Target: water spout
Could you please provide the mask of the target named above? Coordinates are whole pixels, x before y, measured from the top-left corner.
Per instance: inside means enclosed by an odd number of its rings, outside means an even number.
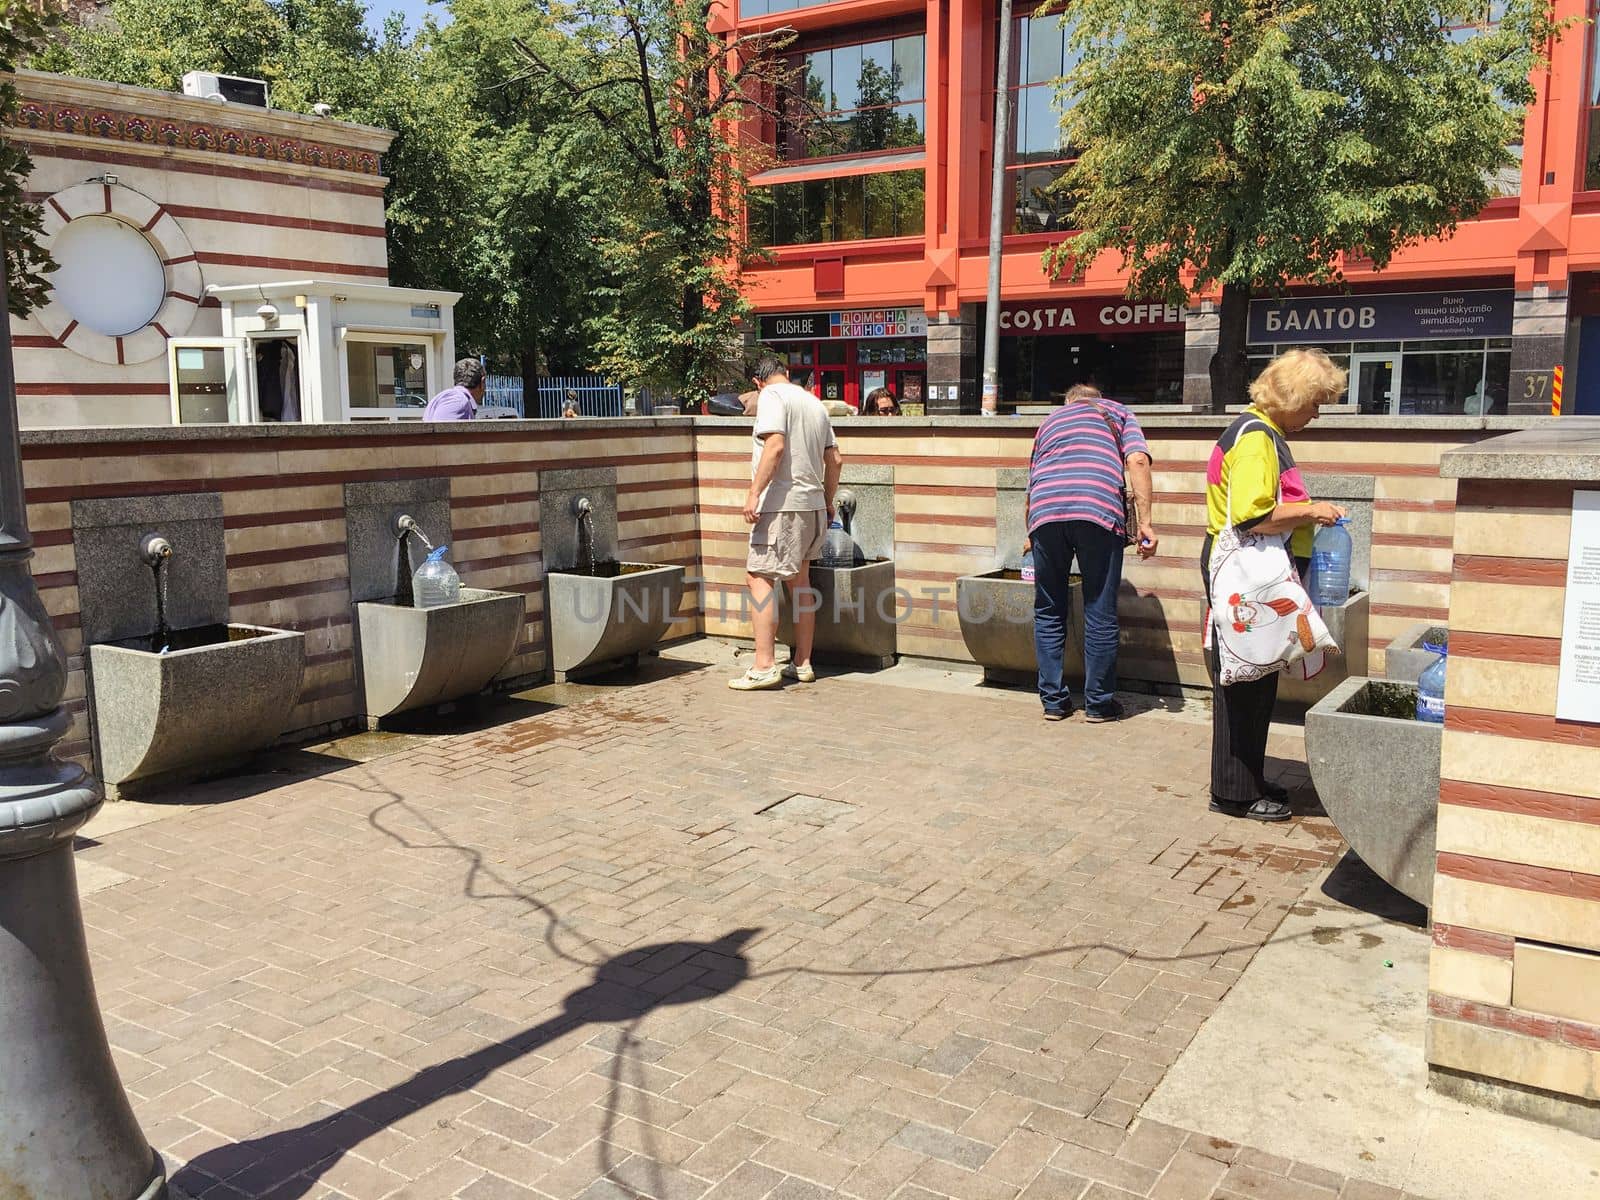
[[[583,574],[594,576],[596,569],[593,520],[593,507],[589,497],[579,496],[573,499],[571,507],[576,517],[581,555],[579,565]]]
[[[151,650],[156,653],[165,653],[170,648],[171,632],[167,618],[168,585],[169,565],[173,552],[170,542],[163,536],[153,533],[145,536],[140,545],[140,556],[152,570],[154,576],[156,607],[156,627],[151,642]]]
[[[853,491],[847,488],[839,488],[835,495],[835,505],[838,517],[842,525],[847,532],[852,532],[853,517],[857,506],[857,499]]]
[[[430,553],[435,548],[413,517],[407,514],[402,514],[395,519],[395,531],[397,539],[403,543],[408,536],[415,536]]]
[[[397,542],[397,555],[395,596],[400,597],[410,594],[412,565],[408,549],[408,538],[413,537],[419,540],[430,554],[435,548],[413,517],[408,514],[400,514],[394,520],[394,529]]]

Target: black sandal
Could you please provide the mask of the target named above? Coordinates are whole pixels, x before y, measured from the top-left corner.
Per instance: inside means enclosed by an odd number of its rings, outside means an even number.
[[[1258,799],[1240,814],[1246,818],[1263,822],[1282,822],[1292,818],[1293,813],[1287,801],[1275,798],[1270,795],[1265,795]]]

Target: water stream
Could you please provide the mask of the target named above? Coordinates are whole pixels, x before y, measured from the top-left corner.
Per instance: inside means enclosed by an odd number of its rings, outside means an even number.
[[[152,566],[155,580],[156,600],[156,629],[152,641],[152,650],[156,653],[166,653],[170,647],[172,638],[172,631],[168,623],[167,611],[168,603],[168,558],[164,556],[156,559]]]
[[[412,594],[412,582],[413,566],[409,552],[408,537],[415,536],[431,554],[435,547],[418,526],[400,529],[397,535],[397,568],[395,596],[399,598],[409,598]]]
[[[581,574],[593,576],[596,572],[595,550],[592,513],[583,511],[578,517],[578,527],[581,555],[579,565]]]

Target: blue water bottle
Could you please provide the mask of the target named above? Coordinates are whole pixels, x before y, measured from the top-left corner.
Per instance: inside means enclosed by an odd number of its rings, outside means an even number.
[[[1353,543],[1348,530],[1349,518],[1340,517],[1334,525],[1321,527],[1316,533],[1311,558],[1311,598],[1319,609],[1342,605],[1349,600]]]
[[[1446,683],[1448,650],[1446,646],[1424,643],[1424,650],[1438,655],[1436,661],[1426,668],[1419,677],[1416,716],[1416,720],[1443,725],[1445,718],[1445,705],[1444,700]]]

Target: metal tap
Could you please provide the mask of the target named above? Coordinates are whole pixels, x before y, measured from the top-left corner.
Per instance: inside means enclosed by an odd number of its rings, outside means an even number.
[[[408,514],[401,514],[395,518],[394,524],[396,537],[401,540],[409,534],[418,532],[417,523],[413,517]]]
[[[140,546],[140,555],[145,563],[153,567],[170,558],[174,552],[169,540],[158,534],[148,534],[142,540]]]
[[[574,515],[580,517],[592,515],[592,504],[589,498],[585,496],[576,496],[571,503],[571,508]]]

